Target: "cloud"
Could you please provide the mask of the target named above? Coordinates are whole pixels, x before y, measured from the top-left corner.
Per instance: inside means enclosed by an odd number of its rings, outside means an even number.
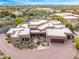
[[[3,3],[0,3],[1,6]]]

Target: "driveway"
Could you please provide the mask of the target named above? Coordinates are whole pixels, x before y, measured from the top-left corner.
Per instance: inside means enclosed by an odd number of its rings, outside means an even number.
[[[73,46],[71,41],[69,39],[66,43],[65,41],[65,44],[61,43],[62,44],[57,43],[53,43],[52,46],[49,47],[49,48],[41,50],[28,50],[26,49],[20,50],[14,47],[10,44],[8,44],[6,40],[4,38],[4,34],[0,34],[0,49],[6,54],[10,56],[14,59],[73,59],[76,54],[76,50],[74,46]]]

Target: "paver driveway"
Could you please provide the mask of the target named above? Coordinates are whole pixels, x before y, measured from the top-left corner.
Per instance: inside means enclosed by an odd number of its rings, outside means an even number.
[[[42,50],[20,50],[16,48],[15,48],[10,44],[7,43],[5,39],[4,41],[4,34],[0,34],[0,49],[6,54],[12,56],[13,59],[73,59],[76,53],[76,50],[73,46],[71,41],[67,41],[65,44],[60,44],[56,43],[54,44],[53,42],[52,46],[49,47],[49,48]]]

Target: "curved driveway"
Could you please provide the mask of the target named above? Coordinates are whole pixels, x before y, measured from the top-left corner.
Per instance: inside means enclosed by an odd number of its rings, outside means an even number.
[[[8,44],[4,38],[4,34],[0,34],[0,48],[5,54],[9,55],[14,59],[73,59],[76,53],[76,49],[74,48],[71,41],[68,41],[64,44],[55,43],[55,45],[53,42],[52,46],[49,47],[49,48],[42,50],[20,50],[14,47],[10,44]]]

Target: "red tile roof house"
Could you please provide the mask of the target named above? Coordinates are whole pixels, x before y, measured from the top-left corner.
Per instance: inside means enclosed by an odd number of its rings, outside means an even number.
[[[10,29],[7,33],[8,36],[9,34],[11,39],[14,43],[17,42],[21,44],[25,45],[32,40],[34,40],[31,38],[35,38],[35,37],[39,39],[41,38],[39,37],[43,37],[50,43],[56,42],[57,43],[63,43],[68,39],[72,39],[73,35],[73,34],[69,29],[64,26],[66,25],[63,25],[60,21],[56,20],[47,20],[36,19],[32,20],[23,24],[18,25],[16,28],[10,28]]]

